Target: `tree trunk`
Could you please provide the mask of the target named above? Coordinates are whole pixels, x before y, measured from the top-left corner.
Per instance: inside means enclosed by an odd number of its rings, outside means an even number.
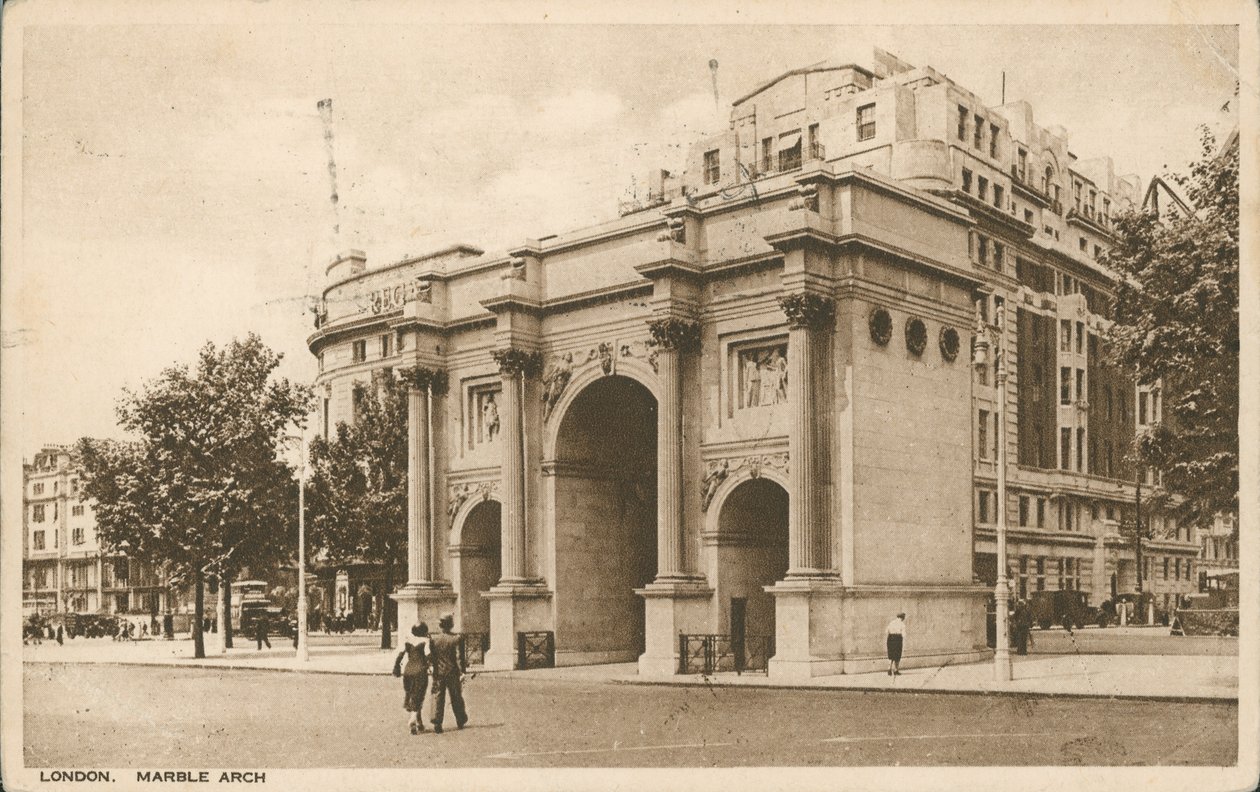
[[[204,579],[202,571],[198,569],[195,574],[194,583],[194,622],[193,627],[194,651],[194,657],[198,659],[205,658],[205,646],[202,628],[204,616]]]
[[[393,582],[394,564],[392,558],[387,565],[385,585],[385,596],[383,597],[381,611],[381,649],[391,649],[391,638],[390,621],[388,607],[388,594],[392,592]]]
[[[232,571],[228,569],[223,576],[221,585],[225,586],[224,593],[224,598],[225,605],[222,617],[223,623],[220,628],[223,632],[223,637],[224,647],[228,649],[233,648],[233,626],[231,613],[232,611],[232,591],[231,584],[233,577]]]

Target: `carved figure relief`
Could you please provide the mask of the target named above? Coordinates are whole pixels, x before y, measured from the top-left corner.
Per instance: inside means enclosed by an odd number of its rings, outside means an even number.
[[[498,490],[500,481],[496,480],[455,484],[450,486],[448,496],[448,516],[452,529],[456,517],[462,508],[471,498],[479,497],[481,501],[489,500]]]
[[[543,420],[548,421],[564,390],[572,376],[573,364],[573,356],[571,352],[561,357],[543,377],[543,390],[542,394],[543,408]]]
[[[751,455],[736,458],[724,459],[709,462],[707,471],[702,483],[702,510],[707,511],[720,485],[732,474],[746,469],[750,477],[755,479],[760,477],[764,469],[770,468],[786,474],[789,468],[789,454],[785,451],[776,453]]]
[[[786,344],[781,343],[770,346],[763,346],[740,350],[737,355],[737,360],[740,389],[738,403],[739,409],[777,405],[787,403],[788,369],[786,356],[787,350]]]
[[[608,342],[601,342],[597,349],[601,367],[605,375],[612,375],[615,370],[615,360],[613,354],[613,345]]]

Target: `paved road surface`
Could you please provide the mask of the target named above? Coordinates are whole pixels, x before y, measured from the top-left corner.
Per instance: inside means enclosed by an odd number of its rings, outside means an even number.
[[[414,736],[407,733],[400,683],[395,678],[244,671],[27,663],[25,670],[25,755],[28,766],[185,768],[189,767],[288,768],[319,767],[881,765],[1233,764],[1236,759],[1237,704],[1200,704],[937,694],[686,688],[480,677],[467,684],[471,721],[467,730]]]

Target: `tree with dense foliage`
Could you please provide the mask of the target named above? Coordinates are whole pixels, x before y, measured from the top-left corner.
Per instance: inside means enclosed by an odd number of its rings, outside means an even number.
[[[103,546],[167,568],[174,580],[192,584],[195,598],[194,640],[196,657],[204,657],[204,586],[209,575],[222,581],[231,565],[292,557],[296,536],[290,528],[296,512],[297,490],[292,470],[277,453],[284,435],[293,428],[303,426],[312,403],[311,389],[273,376],[281,358],[252,333],[243,341],[235,340],[221,349],[208,342],[200,351],[195,365],[172,365],[136,392],[126,390],[116,408],[120,427],[135,439],[127,442],[80,440],[77,447],[83,471],[83,496],[94,501],[97,526]]]
[[[407,511],[408,460],[407,445],[408,429],[407,384],[396,380],[392,375],[378,374],[370,385],[355,385],[356,418],[352,423],[338,422],[333,439],[318,437],[312,441],[310,451],[310,475],[308,483],[309,533],[313,548],[332,563],[369,563],[382,565],[385,575],[385,595],[393,590],[397,567],[405,564],[408,538]],[[390,647],[389,602],[384,595],[379,600],[382,648]]]
[[[1237,511],[1239,483],[1239,216],[1238,147],[1233,141],[1218,153],[1215,138],[1204,129],[1201,158],[1191,166],[1189,174],[1169,177],[1187,195],[1192,211],[1157,216],[1154,212],[1133,211],[1115,217],[1115,245],[1102,261],[1121,276],[1115,299],[1115,321],[1109,340],[1115,362],[1134,372],[1140,385],[1161,387],[1164,417],[1138,436],[1133,455],[1139,466],[1163,471],[1164,485],[1175,497],[1166,503],[1179,522],[1206,528],[1219,513]]]

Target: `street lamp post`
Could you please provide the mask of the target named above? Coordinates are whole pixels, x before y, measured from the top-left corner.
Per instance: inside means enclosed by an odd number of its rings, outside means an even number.
[[[1005,305],[996,309],[994,327],[986,327],[978,311],[976,337],[973,347],[973,362],[978,367],[987,366],[990,343],[987,336],[991,329],[994,333],[993,352],[995,363],[997,442],[996,465],[997,493],[996,517],[997,575],[995,590],[995,616],[996,626],[994,664],[994,673],[996,682],[1010,682],[1012,673],[1009,649],[1009,612],[1010,592],[1006,540],[1007,519],[1006,490],[1007,465],[1006,460],[1006,389],[1007,375],[1004,343]]]
[[[298,497],[299,521],[297,572],[297,638],[296,659],[299,663],[309,661],[307,618],[307,595],[305,577],[306,552],[305,547],[305,509],[304,498],[306,474],[306,452],[304,436],[290,436],[289,440],[296,440],[299,452],[298,482],[299,488]]]

